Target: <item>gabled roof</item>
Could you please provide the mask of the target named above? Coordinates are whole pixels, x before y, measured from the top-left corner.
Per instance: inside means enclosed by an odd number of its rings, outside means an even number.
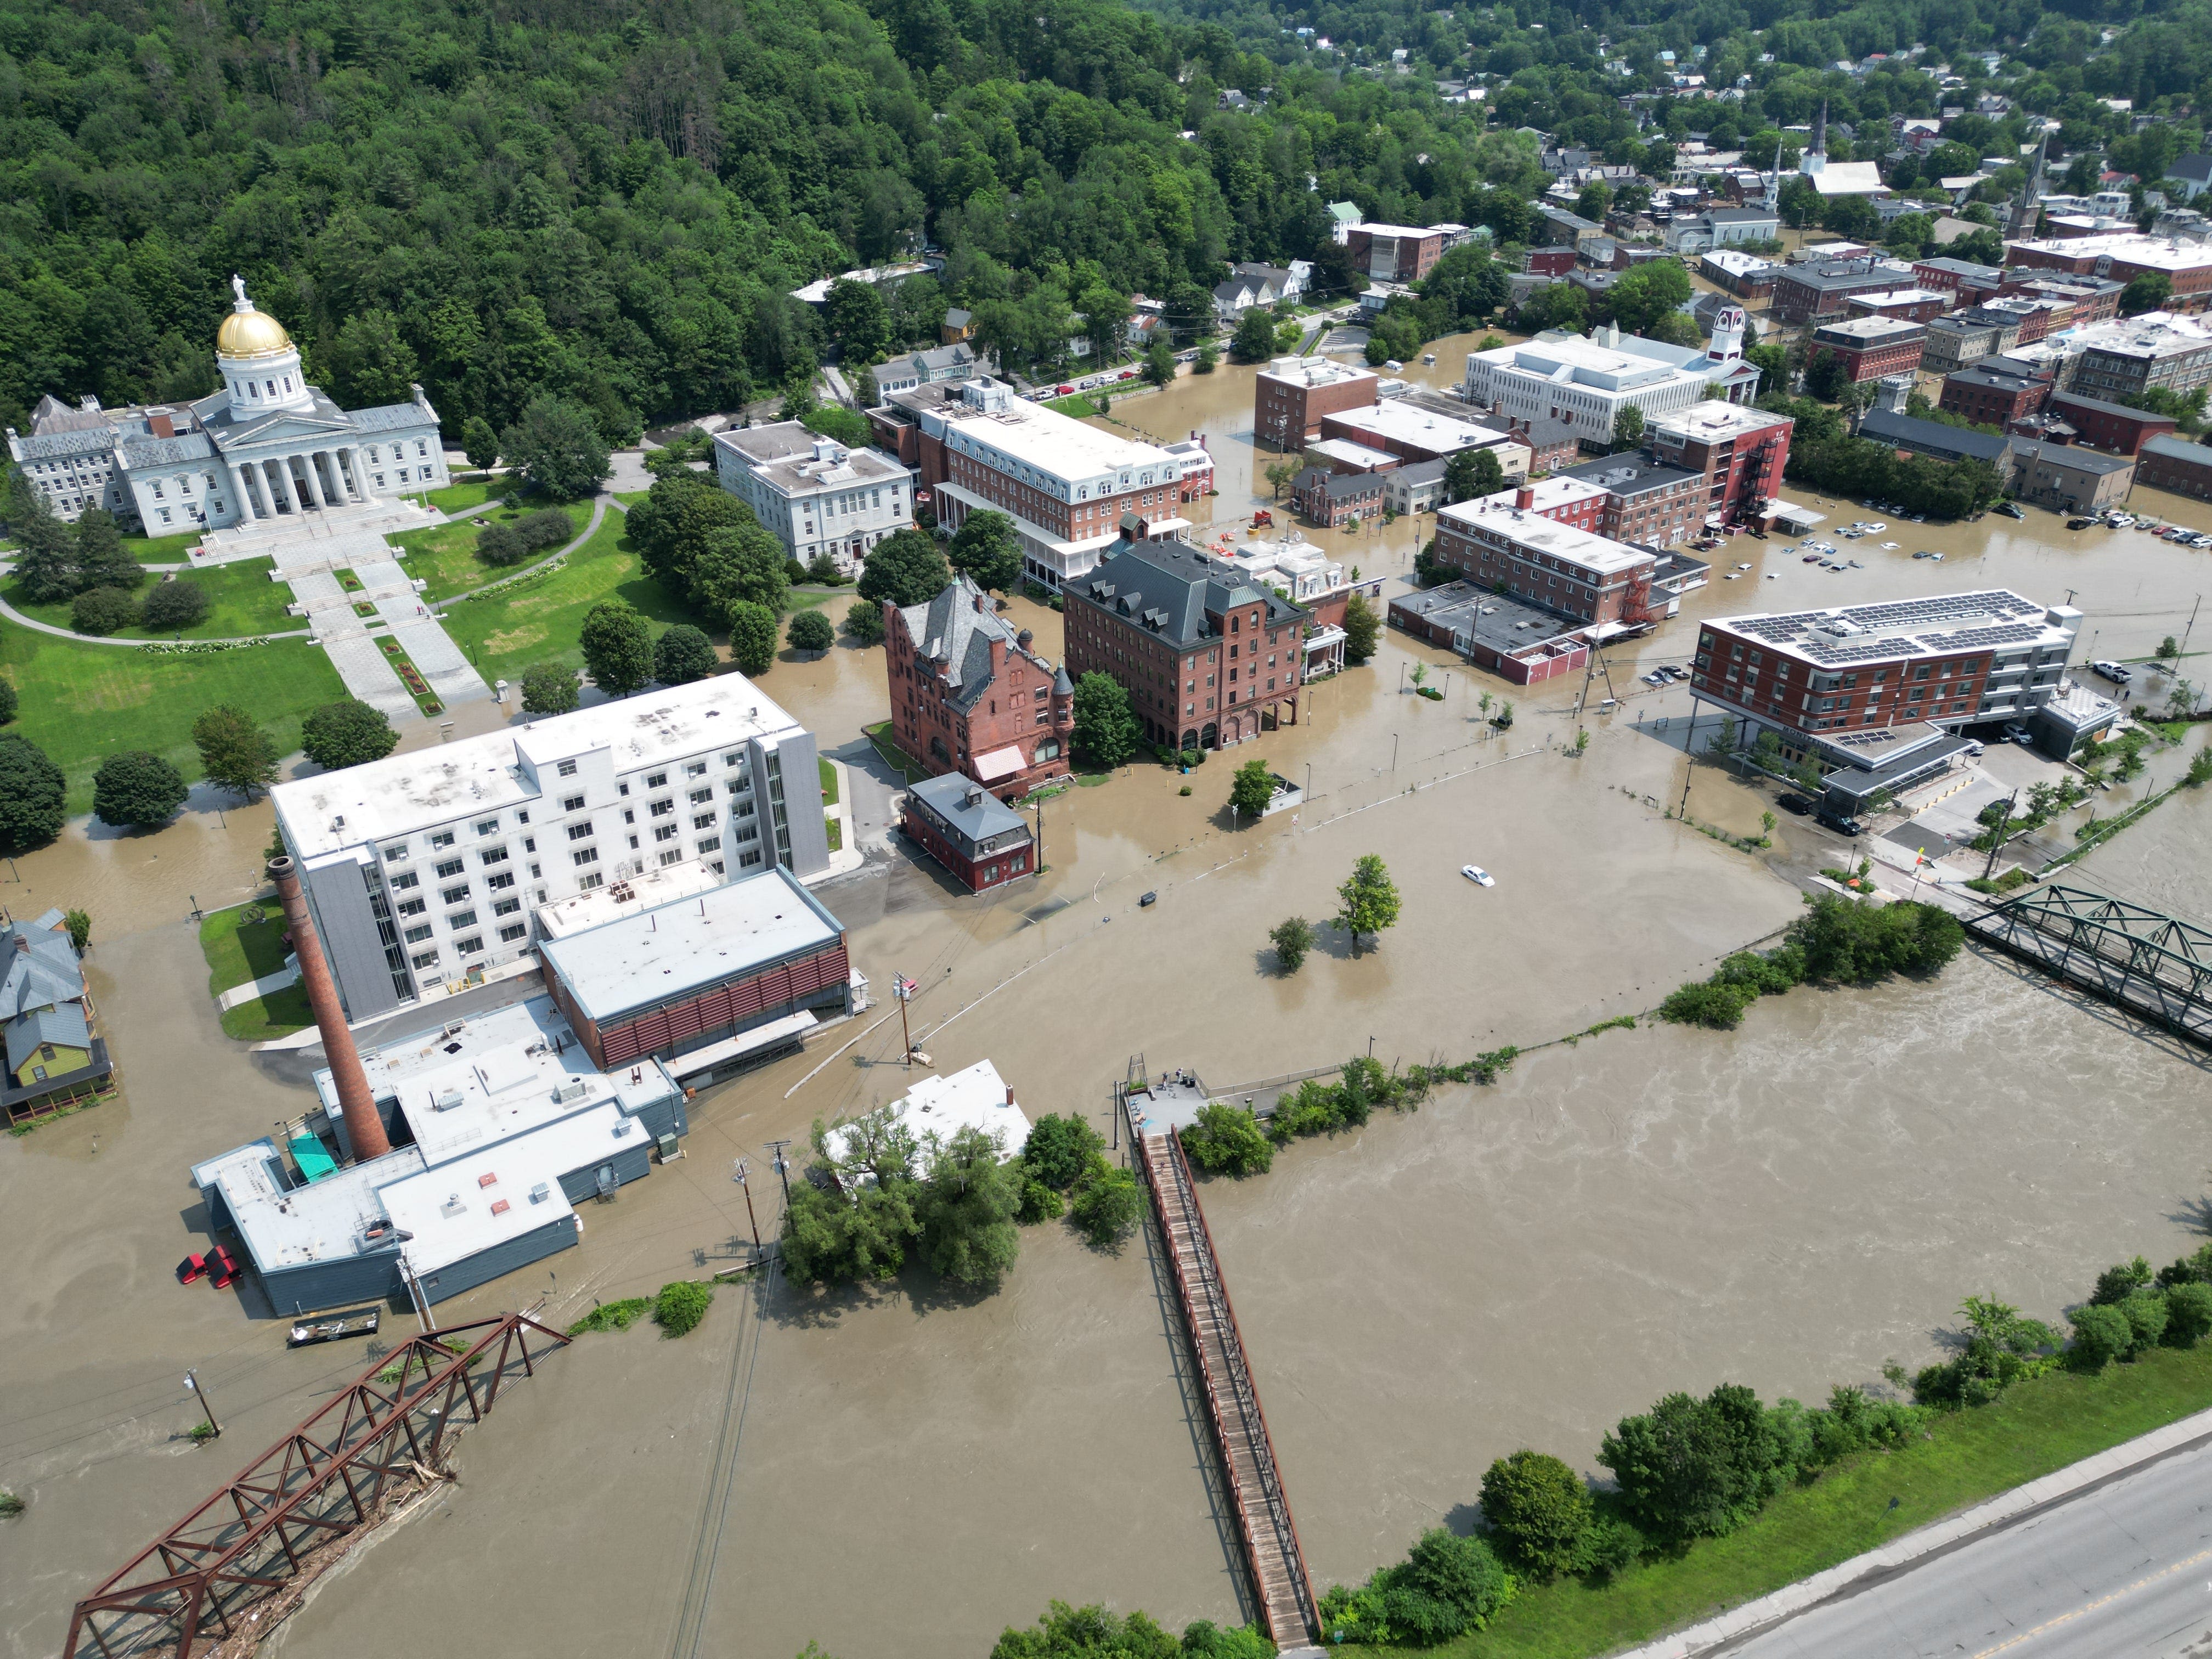
[[[2212,183],[2212,155],[2198,154],[2178,158],[2166,168],[2166,176],[2196,183]]]
[[[1124,542],[1109,548],[1100,563],[1085,576],[1067,583],[1065,592],[1075,600],[1108,610],[1182,649],[1218,635],[1208,618],[1243,605],[1265,605],[1269,626],[1305,619],[1311,613],[1256,583],[1235,567],[1181,542]],[[1360,481],[1371,487],[1379,483],[1379,475],[1364,475]]]
[[[12,1074],[36,1056],[42,1043],[52,1043],[58,1048],[89,1048],[91,1038],[82,1005],[72,1002],[33,1010],[9,1021],[6,1027],[6,1047],[9,1069]]]
[[[76,953],[66,931],[46,922],[43,917],[39,924],[15,922],[0,928],[0,1018],[10,1018],[36,1008],[79,1000],[84,996],[84,984]]]
[[[1024,644],[1016,629],[1000,617],[989,599],[963,572],[925,605],[900,608],[899,614],[918,655],[944,665],[952,704],[963,712],[971,709],[993,682],[992,642],[1003,642],[1009,656],[1025,656],[1042,669],[1044,662]]]
[[[1874,410],[1863,416],[1858,435],[1890,444],[1896,447],[1944,457],[1978,459],[1995,464],[2010,453],[2007,439],[1883,410]]]

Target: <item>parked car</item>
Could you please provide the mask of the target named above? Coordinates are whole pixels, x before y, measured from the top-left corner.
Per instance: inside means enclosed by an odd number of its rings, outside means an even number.
[[[240,1269],[226,1247],[218,1244],[208,1255],[208,1266],[213,1276],[212,1284],[216,1290],[228,1289],[238,1278]]]
[[[2017,503],[2008,500],[2000,501],[1993,510],[2001,515],[2015,520],[2024,520],[2024,514]],[[1916,518],[1915,522],[1923,521]]]
[[[2126,685],[2132,678],[2131,671],[2124,665],[2115,661],[2101,660],[2092,665],[2094,672],[2115,684]]]
[[[179,1263],[176,1271],[177,1280],[182,1285],[188,1285],[206,1275],[210,1268],[204,1255],[195,1253],[188,1255]]]
[[[2066,526],[2069,531],[2075,531],[2096,526],[2100,521],[2092,517],[2078,516],[2068,520]]]
[[[2002,726],[2002,734],[2006,740],[2024,746],[2032,744],[2032,738],[2026,726],[2019,721],[2008,721]]]
[[[1847,838],[1856,838],[1863,832],[1863,825],[1856,818],[1836,810],[1822,807],[1815,814],[1817,821],[1823,826]]]
[[[1473,865],[1462,866],[1461,873],[1468,878],[1486,888],[1496,885],[1495,878],[1480,866]]]
[[[1796,816],[1807,816],[1814,811],[1813,803],[1803,796],[1785,793],[1778,798],[1777,805],[1784,811]]]

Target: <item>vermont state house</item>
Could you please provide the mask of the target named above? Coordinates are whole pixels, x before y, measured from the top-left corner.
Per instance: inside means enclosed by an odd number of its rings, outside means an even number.
[[[58,518],[74,522],[87,507],[103,507],[123,520],[137,520],[149,536],[298,524],[305,513],[361,507],[434,489],[447,482],[435,412],[416,384],[412,402],[347,411],[302,380],[300,355],[283,326],[246,298],[243,279],[233,276],[235,305],[216,333],[216,360],[223,389],[187,404],[106,410],[92,397],[75,410],[50,397],[40,400],[28,436],[7,429],[10,455]]]

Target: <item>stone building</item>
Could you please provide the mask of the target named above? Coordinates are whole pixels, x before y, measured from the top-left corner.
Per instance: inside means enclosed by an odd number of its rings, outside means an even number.
[[[886,608],[885,657],[894,729],[901,750],[937,774],[961,773],[1000,796],[1012,799],[1069,771],[1068,748],[1073,722],[1072,680],[1033,650],[1033,636],[1000,618],[989,598],[963,573],[925,605]]]

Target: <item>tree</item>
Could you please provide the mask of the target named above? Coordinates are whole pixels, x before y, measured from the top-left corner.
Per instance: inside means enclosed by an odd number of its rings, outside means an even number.
[[[1233,812],[1256,821],[1264,814],[1274,793],[1274,779],[1267,761],[1255,757],[1240,766],[1232,775],[1229,802]]]
[[[157,584],[148,595],[140,611],[143,624],[149,631],[175,631],[195,626],[206,617],[210,606],[205,589],[197,583],[183,579],[174,579]]]
[[[951,580],[951,573],[945,555],[933,538],[915,529],[901,530],[878,544],[867,559],[857,588],[861,597],[902,608],[927,603]]]
[[[419,372],[416,355],[402,337],[397,319],[387,310],[372,309],[349,316],[325,351],[323,362],[331,395],[342,409],[357,409],[404,404],[412,398],[412,385]]]
[[[1253,306],[1243,313],[1230,342],[1229,351],[1233,360],[1243,362],[1255,362],[1267,360],[1273,354],[1275,322],[1271,312],[1265,307]]]
[[[533,486],[557,500],[578,499],[593,495],[611,472],[607,447],[589,413],[552,395],[542,395],[531,400],[517,423],[507,428],[500,445],[513,470]]]
[[[907,1245],[918,1231],[914,1206],[915,1182],[902,1167],[887,1181],[852,1182],[845,1193],[823,1189],[810,1179],[793,1182],[781,1243],[781,1256],[786,1273],[800,1282],[834,1283],[888,1279],[904,1266]]]
[[[1808,396],[1832,403],[1850,383],[1848,369],[1842,357],[1834,352],[1824,351],[1814,356],[1807,368],[1804,384]]]
[[[1350,934],[1356,956],[1362,934],[1376,934],[1395,925],[1399,915],[1401,897],[1380,856],[1368,854],[1357,860],[1353,872],[1338,889],[1341,907],[1334,921]]]
[[[1754,1395],[1739,1385],[1722,1384],[1702,1401],[1683,1393],[1669,1394],[1647,1413],[1625,1418],[1602,1442],[1598,1460],[1614,1474],[1628,1510],[1637,1522],[1665,1539],[1676,1541],[1730,1532],[1753,1516],[1771,1492],[1777,1450],[1772,1428]]]
[[[19,696],[13,682],[0,676],[0,726],[11,723],[18,713]]]
[[[2154,654],[2156,660],[2165,664],[2179,660],[2180,649],[2178,641],[2171,635],[2163,637]]]
[[[1640,443],[1645,433],[1645,418],[1639,406],[1632,403],[1626,403],[1615,413],[1613,435],[1614,447],[1618,450],[1635,449]]]
[[[94,777],[94,811],[102,822],[115,827],[160,827],[175,817],[186,799],[188,789],[176,769],[163,758],[144,751],[120,751],[106,757]]]
[[[574,528],[568,513],[556,508],[541,508],[521,515],[512,526],[513,532],[526,551],[534,552],[564,543],[570,538]]]
[[[1184,1150],[1194,1165],[1210,1174],[1228,1174],[1238,1177],[1267,1171],[1271,1166],[1273,1148],[1251,1109],[1214,1102],[1200,1108],[1194,1122],[1179,1132]]]
[[[835,643],[835,630],[828,617],[817,610],[809,609],[799,612],[793,617],[787,627],[787,636],[789,645],[795,650],[805,652],[821,652],[829,650]]]
[[[118,587],[102,586],[77,593],[71,605],[71,626],[79,633],[97,636],[110,635],[120,629],[136,625],[140,620],[140,605],[131,593]]]
[[[2162,272],[2147,272],[2129,280],[2118,301],[2121,315],[2132,316],[2163,309],[2171,299],[2172,287],[2170,276]]]
[[[1268,938],[1276,952],[1279,966],[1285,975],[1296,974],[1316,939],[1316,931],[1311,923],[1302,917],[1291,916],[1271,929]]]
[[[580,690],[576,672],[564,663],[536,664],[523,670],[520,678],[523,713],[535,714],[558,714],[574,711],[580,702]]]
[[[33,604],[54,604],[71,598],[81,587],[76,540],[69,527],[53,516],[43,496],[26,487],[16,491],[16,501],[9,507],[10,526],[20,548],[14,558],[17,589],[22,599]]]
[[[272,740],[244,710],[232,705],[218,705],[204,711],[194,721],[191,733],[208,781],[249,800],[256,790],[265,788],[277,777],[281,758]]]
[[[1194,365],[1194,374],[1206,374],[1215,372],[1218,361],[1218,352],[1212,340],[1209,339],[1200,344]]]
[[[0,733],[0,851],[16,854],[50,842],[58,835],[64,823],[65,776],[39,746],[16,733]]]
[[[1492,1463],[1482,1480],[1481,1503],[1484,1517],[1510,1559],[1542,1580],[1577,1569],[1584,1540],[1594,1519],[1592,1499],[1583,1482],[1559,1458],[1523,1449]]]
[[[1347,600],[1343,624],[1346,633],[1346,657],[1348,663],[1357,666],[1372,658],[1377,645],[1380,630],[1380,618],[1364,592],[1354,592]]]
[[[1165,340],[1157,340],[1147,349],[1145,357],[1144,374],[1146,380],[1155,386],[1165,386],[1176,378],[1177,367],[1173,349]]]
[[[665,687],[690,684],[713,676],[720,664],[717,655],[706,634],[688,624],[677,624],[665,630],[655,642],[653,653],[653,679]]]
[[[884,634],[884,613],[881,604],[872,599],[856,598],[848,608],[842,619],[842,628],[848,635],[861,645],[872,645],[881,641]]]
[[[646,618],[625,601],[612,599],[593,605],[585,617],[578,638],[586,669],[599,689],[612,696],[626,696],[649,682],[653,675],[653,638]]]
[[[1482,499],[1504,488],[1506,476],[1496,455],[1488,448],[1459,450],[1448,459],[1443,481],[1448,505]]]
[[[307,716],[302,724],[301,743],[307,757],[325,770],[335,770],[382,758],[395,748],[399,739],[385,713],[358,699],[351,699],[319,707]]]
[[[1109,1164],[1102,1154],[1095,1154],[1071,1194],[1069,1217],[1094,1247],[1112,1248],[1127,1233],[1143,1212],[1143,1199],[1133,1170]]]
[[[1055,1600],[1034,1627],[1005,1629],[988,1659],[1176,1659],[1177,1641],[1140,1610],[1123,1617],[1097,1604],[1077,1608]],[[1253,1649],[1241,1645],[1183,1650],[1204,1659],[1253,1659]]]
[[[1692,299],[1693,290],[1688,274],[1679,262],[1670,259],[1653,259],[1635,266],[1620,276],[1606,295],[1614,321],[1626,332],[1644,335],[1663,317],[1677,312]]]
[[[1065,1191],[1073,1187],[1105,1146],[1104,1139],[1080,1116],[1044,1114],[1036,1120],[1020,1154],[1027,1176],[1057,1191]]]
[[[503,568],[518,563],[528,556],[530,550],[514,527],[507,524],[487,523],[478,530],[475,548],[476,556],[491,566]]]
[[[830,336],[838,345],[847,363],[854,367],[882,359],[893,347],[889,313],[881,292],[871,284],[842,277],[830,284],[823,305]]]
[[[1128,298],[1102,283],[1085,290],[1079,302],[1085,337],[1091,343],[1095,359],[1102,367],[1115,360],[1132,313]]]
[[[951,538],[945,552],[951,569],[968,574],[981,589],[1010,592],[1020,580],[1022,555],[1019,538],[1012,518],[993,509],[971,513]]]
[[[498,439],[490,423],[479,416],[469,416],[462,423],[461,441],[465,454],[471,465],[479,470],[489,469],[498,458]]]
[[[74,949],[81,954],[87,949],[93,924],[89,913],[81,908],[71,908],[64,913],[64,924]]]
[[[1020,1175],[1001,1164],[1000,1137],[972,1125],[956,1131],[946,1143],[934,1149],[915,1208],[924,1255],[933,1272],[970,1287],[992,1285],[1013,1263],[1019,1248],[1014,1218],[1022,1200]]]
[[[777,646],[777,623],[775,614],[763,606],[739,600],[727,608],[726,621],[730,638],[732,663],[740,672],[755,677],[768,672],[774,662]]]
[[[76,527],[77,580],[81,587],[112,587],[130,592],[147,581],[149,572],[124,549],[116,520],[105,508],[89,507],[82,514]]]
[[[1073,723],[1072,738],[1074,752],[1097,769],[1106,769],[1122,764],[1136,751],[1143,732],[1125,688],[1103,672],[1093,671],[1085,673],[1076,684],[1073,704]]]

